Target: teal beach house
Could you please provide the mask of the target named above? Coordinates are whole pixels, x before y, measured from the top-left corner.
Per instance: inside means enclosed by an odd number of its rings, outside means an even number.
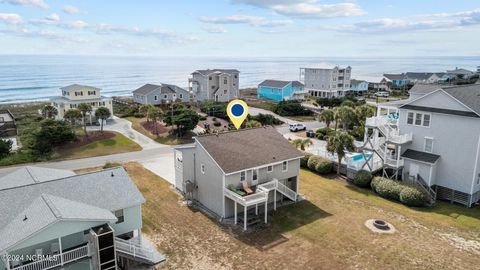
[[[369,83],[366,81],[362,80],[358,80],[352,79],[351,82],[350,90],[354,92],[354,93],[361,94],[366,93],[368,90]]]
[[[257,97],[260,98],[269,99],[277,101],[292,100],[303,100],[305,94],[304,85],[298,81],[288,81],[270,80],[266,80],[258,85],[257,92]]]

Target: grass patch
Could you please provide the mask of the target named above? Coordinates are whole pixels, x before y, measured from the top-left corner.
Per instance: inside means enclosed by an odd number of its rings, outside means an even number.
[[[124,118],[132,123],[132,128],[146,136],[161,144],[170,145],[174,145],[191,143],[195,140],[192,139],[193,134],[191,132],[187,132],[184,136],[185,137],[178,138],[174,135],[170,135],[169,132],[165,133],[166,134],[161,134],[158,136],[154,134],[153,134],[144,128],[141,124],[143,122],[147,120],[144,118],[128,117]],[[169,129],[170,131],[170,126]]]
[[[110,155],[115,154],[142,150],[141,146],[119,133],[113,131],[114,135],[112,138],[102,139],[77,147],[70,148],[57,150],[55,154],[51,157],[54,159],[75,159],[91,157],[98,156]]]
[[[287,118],[292,120],[295,121],[301,122],[310,121],[314,121],[316,120],[314,115],[310,115],[312,116],[286,116]]]
[[[163,253],[168,257],[167,261],[159,265],[159,269],[189,269],[193,268],[214,269],[344,269],[352,268],[361,269],[410,269],[414,268],[431,269],[475,269],[479,262],[478,249],[469,248],[469,243],[480,241],[480,208],[468,209],[461,206],[439,203],[435,208],[410,208],[398,203],[383,199],[369,190],[355,187],[343,181],[328,179],[305,170],[300,171],[300,192],[308,199],[303,201],[269,212],[269,224],[262,228],[245,233],[231,227],[222,225],[200,212],[185,206],[181,201],[180,196],[171,189],[169,183],[136,163],[129,163],[124,166],[147,200],[143,208],[143,229]],[[398,232],[392,235],[378,235],[371,232],[363,225],[366,220],[373,218],[385,219],[396,227]],[[455,258],[455,264],[451,263],[451,258]]]

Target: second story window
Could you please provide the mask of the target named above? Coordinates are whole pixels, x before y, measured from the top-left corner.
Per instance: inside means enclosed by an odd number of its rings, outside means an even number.
[[[225,86],[227,83],[227,79],[225,77],[224,82]]]
[[[425,137],[425,142],[424,151],[430,153],[434,152],[433,151],[433,144],[434,140],[433,138]]]
[[[431,120],[431,116],[430,114],[420,113],[408,112],[407,117],[407,124],[410,125],[421,126],[426,127],[430,127]]]
[[[201,173],[204,174],[205,174],[205,165],[203,164],[201,164]]]
[[[288,163],[289,162],[286,161],[282,162],[282,171],[284,171],[284,172],[288,170]]]
[[[268,173],[273,172],[273,166],[268,166],[267,168],[267,172],[270,172]]]
[[[156,94],[154,97],[155,102],[156,101],[158,100],[158,96]]]
[[[407,124],[413,125],[411,124],[413,124],[414,114],[413,112],[408,112],[407,119]]]
[[[225,88],[224,93],[225,94],[227,94],[227,90]]]
[[[210,75],[209,80],[212,80],[212,77]]]
[[[116,223],[116,224],[123,223],[124,221],[124,213],[123,209],[121,209],[116,211],[115,210],[114,214],[117,218],[118,219]]]
[[[245,181],[246,177],[246,175],[245,171],[244,171],[240,173],[240,181]]]
[[[252,184],[256,185],[258,182],[258,169],[254,169],[253,171],[252,169]]]

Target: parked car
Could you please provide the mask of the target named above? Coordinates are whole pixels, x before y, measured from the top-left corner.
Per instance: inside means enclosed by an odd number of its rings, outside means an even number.
[[[387,97],[389,96],[389,92],[381,91],[378,92],[377,93],[376,91],[375,96],[380,97]]]
[[[306,132],[306,136],[310,138],[314,138],[315,136],[315,134],[313,130],[307,130]]]
[[[289,124],[289,129],[291,132],[295,132],[299,131],[306,130],[306,126],[304,124],[300,123],[293,123]]]

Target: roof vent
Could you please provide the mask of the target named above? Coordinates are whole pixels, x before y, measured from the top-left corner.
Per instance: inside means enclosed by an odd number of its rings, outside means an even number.
[[[26,214],[23,220],[23,221],[27,221],[28,220],[28,216],[27,218]]]
[[[115,176],[113,170],[111,173],[111,177],[114,177]]]

